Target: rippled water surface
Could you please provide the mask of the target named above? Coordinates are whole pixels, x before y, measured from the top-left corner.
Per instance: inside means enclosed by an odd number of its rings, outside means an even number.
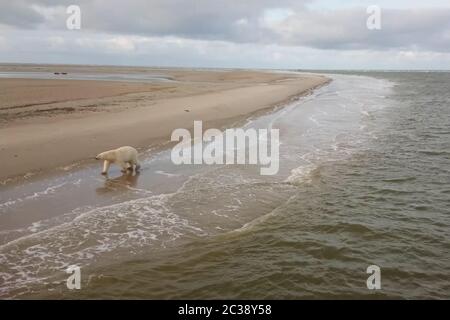
[[[0,296],[28,298],[270,298],[450,298],[450,106],[450,73],[365,73],[361,74],[331,75],[334,81],[311,94],[271,114],[249,121],[245,128],[280,128],[280,172],[274,176],[260,176],[259,167],[244,165],[212,166],[176,166],[170,163],[170,151],[154,152],[150,150],[143,155],[143,170],[139,176],[122,176],[116,169],[107,180],[98,175],[99,167],[90,164],[76,165],[72,168],[62,168],[54,176],[22,183],[5,183],[1,186],[0,217]],[[65,268],[73,263],[82,267],[82,290],[71,292],[65,286]],[[371,291],[366,288],[366,268],[373,263],[381,268],[382,290]]]
[[[34,79],[43,79],[50,80],[54,79],[75,80],[85,80],[108,81],[115,81],[138,82],[150,82],[161,81],[163,82],[172,81],[171,79],[163,75],[159,74],[137,74],[115,73],[68,73],[54,72],[56,73],[48,72],[0,72],[0,78],[11,78]]]

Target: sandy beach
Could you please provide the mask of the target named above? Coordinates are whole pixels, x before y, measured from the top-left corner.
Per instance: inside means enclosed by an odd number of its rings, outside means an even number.
[[[194,120],[203,120],[206,127],[224,127],[252,114],[282,104],[327,82],[327,78],[317,75],[301,75],[290,73],[277,73],[260,71],[163,69],[113,67],[2,65],[0,72],[39,72],[51,75],[55,72],[82,75],[102,74],[155,75],[163,77],[169,81],[107,81],[83,80],[47,79],[0,78],[0,171],[0,179],[18,176],[33,172],[37,172],[82,161],[91,161],[98,152],[124,145],[132,145],[138,148],[156,146],[169,140],[172,130],[176,128],[191,128]]]

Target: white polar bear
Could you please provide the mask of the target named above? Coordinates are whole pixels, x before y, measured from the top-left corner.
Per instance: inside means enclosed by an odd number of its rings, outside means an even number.
[[[94,158],[97,160],[104,160],[104,162],[102,174],[107,174],[109,167],[111,163],[115,163],[122,167],[122,172],[126,172],[129,169],[133,170],[134,165],[136,173],[139,169],[140,165],[137,157],[138,153],[136,149],[132,147],[128,146],[124,146],[116,149],[103,152],[99,154]]]

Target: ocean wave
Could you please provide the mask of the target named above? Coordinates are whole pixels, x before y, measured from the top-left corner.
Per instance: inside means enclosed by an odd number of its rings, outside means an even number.
[[[0,290],[0,295],[7,295],[12,288],[25,287],[32,282],[42,283],[54,273],[63,272],[68,265],[76,264],[81,266],[91,263],[106,253],[120,250],[132,253],[156,245],[165,246],[182,236],[187,234],[200,235],[204,233],[202,229],[170,211],[166,205],[172,194],[162,194],[90,210],[75,217],[72,221],[21,237],[0,246],[0,274],[3,284]]]
[[[10,207],[18,203],[23,202],[29,200],[37,199],[38,198],[46,195],[53,194],[59,189],[68,184],[68,182],[62,182],[62,183],[55,185],[50,186],[41,191],[37,191],[32,194],[25,196],[22,198],[18,198],[1,203],[0,204],[0,209],[7,207]]]

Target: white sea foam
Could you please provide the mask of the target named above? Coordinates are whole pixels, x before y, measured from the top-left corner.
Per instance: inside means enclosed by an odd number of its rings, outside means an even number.
[[[192,225],[185,219],[171,212],[167,204],[173,194],[162,194],[94,209],[78,215],[71,221],[39,231],[40,223],[36,223],[31,226],[29,231],[35,232],[9,242],[0,246],[0,261],[2,265],[2,273],[1,278],[3,283],[0,294],[6,294],[11,286],[15,287],[29,284],[33,280],[46,278],[47,273],[63,271],[65,266],[71,264],[86,265],[106,253],[124,249],[129,252],[138,252],[144,248],[154,245],[165,246],[169,243],[187,234],[203,234],[203,230],[199,227]]]
[[[317,167],[316,165],[312,164],[308,165],[302,166],[292,169],[291,174],[286,178],[285,182],[291,183],[294,184],[303,183],[307,183],[311,181],[309,177],[309,176]]]
[[[69,182],[62,182],[62,183],[48,187],[43,190],[34,192],[34,193],[28,195],[21,198],[17,198],[12,200],[9,200],[3,203],[0,203],[0,209],[13,206],[14,205],[18,203],[24,202],[24,201],[36,199],[46,195],[53,194],[59,189],[61,188]]]
[[[174,177],[179,177],[182,175],[176,174],[165,172],[161,170],[157,170],[156,172],[155,170],[155,173],[169,177],[169,178]]]

